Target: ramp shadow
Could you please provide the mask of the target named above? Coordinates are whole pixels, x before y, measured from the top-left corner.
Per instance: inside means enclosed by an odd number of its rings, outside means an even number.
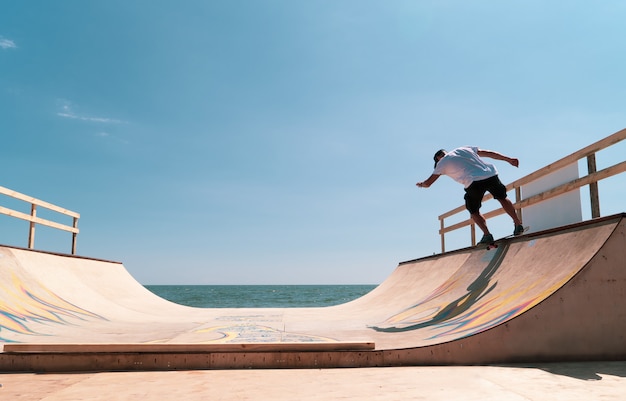
[[[421,322],[411,325],[400,327],[395,326],[385,327],[371,326],[372,329],[379,332],[386,332],[390,333],[411,331],[442,323],[448,320],[455,318],[469,310],[473,306],[496,287],[498,282],[492,284],[492,279],[494,275],[498,270],[508,250],[508,245],[497,247],[493,257],[480,274],[467,288],[467,292],[444,306],[434,315],[430,318]],[[406,310],[414,308],[419,305],[414,305]]]
[[[517,365],[500,365],[504,367],[510,367],[535,369],[539,369],[551,374],[587,381],[599,381],[603,379],[602,375],[607,375],[626,378],[626,361],[597,361],[593,362],[563,362]]]

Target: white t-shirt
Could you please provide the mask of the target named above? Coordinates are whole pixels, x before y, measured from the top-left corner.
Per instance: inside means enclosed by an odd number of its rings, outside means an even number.
[[[466,188],[473,182],[487,179],[498,174],[496,167],[492,164],[484,162],[477,154],[479,148],[475,147],[460,147],[449,152],[440,160],[434,170],[433,174],[440,175],[446,175],[460,183]]]

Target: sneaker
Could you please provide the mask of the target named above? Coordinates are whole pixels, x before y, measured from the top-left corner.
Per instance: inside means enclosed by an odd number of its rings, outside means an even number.
[[[492,235],[490,234],[485,234],[479,242],[479,244],[490,244],[494,242],[494,239]]]
[[[516,225],[514,231],[513,235],[516,236],[518,236],[524,233],[524,229],[523,225]]]

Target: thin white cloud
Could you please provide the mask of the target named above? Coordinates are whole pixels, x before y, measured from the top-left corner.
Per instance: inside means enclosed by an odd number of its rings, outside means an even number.
[[[57,106],[60,110],[55,114],[59,117],[74,120],[98,123],[107,124],[127,124],[127,122],[122,120],[110,118],[88,116],[79,114],[74,111],[72,103],[65,99],[60,98],[56,100]],[[124,144],[129,144],[129,141],[117,137],[112,135],[103,128],[101,130],[91,134],[95,137],[100,138],[104,141],[112,141]]]
[[[108,138],[105,140],[111,140],[116,141],[123,144],[129,144],[130,142],[126,140],[118,138],[118,137],[111,136],[108,132],[101,131],[101,132],[96,133],[95,136],[101,138]]]
[[[0,37],[0,48],[5,49],[12,49],[17,48],[17,46],[13,40],[7,39],[1,36]]]
[[[117,119],[103,117],[99,117],[80,115],[73,111],[71,103],[65,100],[60,99],[58,102],[61,104],[61,111],[57,113],[57,116],[65,118],[78,120],[83,121],[102,123],[109,124],[123,124],[127,122]]]
[[[72,113],[60,112],[56,114],[61,117],[73,119],[84,121],[104,123],[111,123],[118,124],[125,123],[124,121],[116,119],[99,117],[80,116]]]

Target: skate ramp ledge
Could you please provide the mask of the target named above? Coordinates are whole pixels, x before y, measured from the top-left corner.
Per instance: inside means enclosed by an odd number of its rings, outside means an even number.
[[[241,352],[318,352],[341,351],[370,351],[375,349],[375,342],[343,342],[321,343],[293,343],[267,343],[215,344],[199,344],[195,343],[175,344],[171,343],[167,344],[123,343],[92,344],[87,343],[79,344],[40,344],[26,343],[4,344],[4,353],[218,353]]]

